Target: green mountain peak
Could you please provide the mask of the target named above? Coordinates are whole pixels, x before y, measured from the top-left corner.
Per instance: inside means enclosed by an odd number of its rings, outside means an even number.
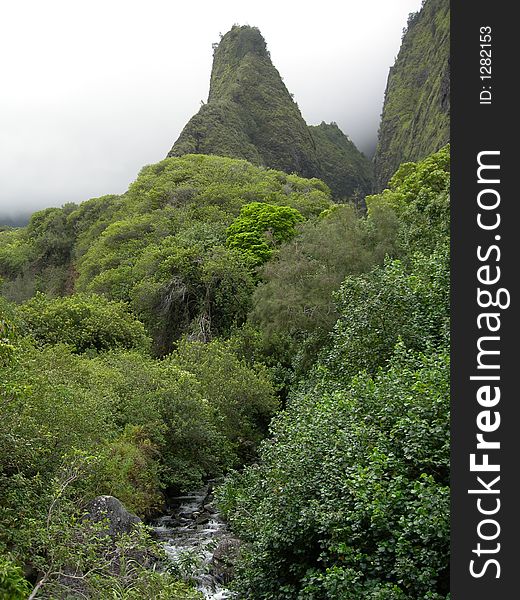
[[[271,60],[264,38],[257,28],[248,26],[234,26],[221,40],[215,48],[208,101],[188,123],[167,156],[181,156],[187,154],[213,154],[245,159],[255,164],[311,178],[322,178],[331,188],[336,199],[368,194],[372,187],[372,168],[369,162],[337,127],[339,134],[327,135],[317,127],[308,127],[297,105]]]

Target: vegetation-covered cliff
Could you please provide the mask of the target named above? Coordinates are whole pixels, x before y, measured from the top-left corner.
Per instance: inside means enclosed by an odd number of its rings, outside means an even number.
[[[372,164],[339,129],[336,125],[308,127],[279,73],[272,63],[263,37],[257,28],[246,26],[234,26],[221,40],[215,50],[208,101],[188,123],[168,155],[179,156],[192,153],[214,154],[246,159],[253,163],[308,177],[317,177],[329,184],[336,199],[351,197],[355,194],[364,195],[372,190]]]
[[[376,186],[379,191],[384,188],[395,171],[402,162],[420,160],[445,145],[449,140],[450,114],[450,81],[449,77],[450,25],[449,0],[425,0],[421,11],[411,15],[396,62],[389,73],[376,153],[374,158],[376,174]]]

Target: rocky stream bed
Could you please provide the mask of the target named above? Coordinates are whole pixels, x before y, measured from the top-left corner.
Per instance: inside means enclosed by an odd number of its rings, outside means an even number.
[[[170,499],[170,508],[166,514],[155,520],[153,528],[158,539],[163,542],[165,550],[171,562],[170,567],[184,577],[192,580],[207,600],[222,600],[235,597],[225,586],[233,576],[231,561],[238,548],[238,542],[229,532],[213,503],[212,487],[211,483],[201,489],[186,495]]]

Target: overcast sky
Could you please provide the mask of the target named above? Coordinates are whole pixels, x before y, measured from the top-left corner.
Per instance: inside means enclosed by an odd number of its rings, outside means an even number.
[[[335,121],[365,153],[373,152],[388,70],[397,55],[408,14],[419,9],[421,0],[198,0],[0,0],[0,216],[125,191],[142,166],[163,159],[187,121],[207,98],[212,56],[212,44],[235,23],[259,26],[266,40],[274,63],[309,124]]]

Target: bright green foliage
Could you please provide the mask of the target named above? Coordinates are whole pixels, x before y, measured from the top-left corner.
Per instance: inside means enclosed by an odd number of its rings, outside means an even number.
[[[449,63],[450,9],[448,0],[426,0],[420,12],[411,15],[395,65],[391,69],[388,79],[377,148],[374,160],[376,169],[376,187],[380,190],[384,188],[401,163],[420,160],[443,146],[449,141],[450,113],[450,82]]]
[[[319,177],[330,186],[336,199],[348,197],[357,189],[363,194],[372,191],[372,164],[339,130],[336,125],[313,127],[307,126],[297,106],[272,62],[264,40],[259,30],[248,26],[234,26],[221,40],[215,50],[208,101],[188,123],[170,151],[169,156],[182,156],[188,154],[213,154],[245,159],[256,164],[308,177]]]
[[[260,600],[324,600],[330,598],[409,600],[446,600],[449,596],[449,287],[448,224],[449,155],[447,149],[420,163],[404,165],[393,180],[391,190],[370,199],[368,218],[360,221],[338,208],[314,223],[305,225],[303,235],[287,245],[295,255],[298,241],[313,249],[313,269],[299,257],[292,262],[280,252],[279,263],[266,263],[266,284],[255,293],[256,315],[269,314],[261,323],[266,327],[272,318],[273,337],[289,325],[301,326],[302,316],[290,321],[300,301],[308,296],[285,283],[314,277],[322,260],[325,274],[338,273],[342,263],[331,254],[337,244],[318,254],[334,230],[335,220],[343,225],[342,247],[349,251],[347,276],[337,287],[334,325],[330,336],[322,341],[319,357],[311,371],[299,371],[299,385],[292,385],[286,409],[272,421],[270,440],[261,445],[259,462],[228,478],[219,493],[220,502],[237,534],[245,541],[235,585],[241,598]],[[301,315],[310,314],[306,330],[330,328],[325,319],[317,320],[327,298],[316,301],[316,311],[301,310]],[[373,266],[385,245],[376,236],[386,233],[386,244],[400,259],[387,257],[383,265]],[[258,346],[254,336],[234,338],[253,357]],[[270,277],[269,269],[278,269],[284,258],[285,276]],[[273,294],[274,283],[286,292]],[[313,237],[305,232],[313,226]]]
[[[15,317],[14,312],[7,302],[0,296],[0,367],[9,363],[15,351],[15,341],[17,337],[17,331],[14,322]]]
[[[302,228],[301,234],[288,244],[282,247],[274,260],[266,264],[262,272],[264,282],[257,289],[254,296],[254,316],[269,336],[284,332],[295,338],[300,338],[304,334],[318,334],[329,331],[336,318],[332,294],[348,274],[362,273],[381,261],[392,248],[398,224],[392,211],[381,210],[368,222],[360,218],[353,207],[348,205],[339,205],[318,220],[306,223]]]
[[[181,208],[191,207],[190,215],[192,220],[196,220],[199,214],[206,221],[224,219],[228,215],[236,216],[244,204],[252,202],[265,202],[297,208],[306,217],[316,214],[330,205],[330,192],[326,185],[317,179],[307,179],[277,171],[258,167],[244,160],[235,160],[218,156],[208,156],[198,154],[166,159],[158,163],[143,168],[135,182],[131,185],[127,194],[128,203],[125,207],[127,214],[129,208],[141,212],[169,207]],[[177,214],[170,211],[164,214],[170,216]],[[212,207],[212,211],[202,210]],[[213,219],[207,218],[213,214]]]
[[[287,206],[275,206],[268,204],[255,202],[245,205],[241,210],[239,215],[227,229],[227,246],[240,252],[247,262],[254,266],[258,266],[267,261],[272,253],[272,248],[280,243],[289,241],[296,233],[295,225],[305,219],[297,210]]]
[[[113,348],[137,348],[147,351],[151,340],[147,337],[143,324],[128,312],[128,308],[121,302],[111,302],[101,296],[94,295],[88,296],[80,294],[52,300],[40,293],[20,307],[19,313],[29,332],[39,344],[68,344],[75,353],[82,353],[88,351],[100,352]]]
[[[146,518],[161,509],[166,496],[198,488],[204,482],[238,468],[218,494],[232,525],[245,543],[237,565],[239,597],[262,600],[346,598],[408,600],[445,600],[447,592],[448,512],[448,322],[449,148],[420,162],[403,164],[384,193],[368,198],[368,214],[362,217],[351,204],[333,205],[325,183],[258,167],[243,160],[197,154],[168,159],[144,168],[127,193],[36,213],[26,229],[0,231],[0,264],[3,294],[22,303],[16,306],[0,297],[0,554],[0,583],[24,589],[17,564],[39,573],[39,597],[60,598],[64,568],[87,574],[79,584],[84,597],[95,599],[200,598],[172,575],[143,568],[132,558],[143,552],[162,558],[143,530],[116,540],[117,554],[100,527],[85,524],[84,507],[97,494],[117,495],[129,509]],[[218,52],[237,51],[238,62],[268,58],[256,32],[247,28]],[[321,125],[322,143],[349,146],[339,130]],[[224,68],[215,75],[221,93],[233,92],[234,71]],[[272,421],[270,441],[261,442],[280,403],[286,408]],[[158,359],[149,355],[151,336]]]
[[[26,229],[17,228],[19,229],[6,230],[0,231],[0,282],[2,295],[10,299],[17,301],[21,301],[30,297],[34,294],[36,285],[34,277],[29,271],[29,266],[34,257],[34,250],[31,244],[27,241]]]
[[[104,540],[84,531],[80,517],[83,505],[98,494],[116,495],[130,509],[145,517],[163,506],[163,492],[176,493],[199,487],[201,483],[252,456],[277,402],[265,368],[251,369],[221,343],[190,345],[187,341],[175,356],[164,360],[154,359],[133,348],[73,355],[70,347],[61,344],[32,347],[30,337],[19,338],[25,306],[18,310],[2,301],[1,323],[9,341],[9,351],[4,353],[0,391],[2,422],[0,436],[0,552],[11,551],[15,560],[28,564],[45,578],[41,596],[53,595],[59,570],[68,567],[92,573],[84,582],[90,591],[88,597],[104,600],[109,589],[119,598],[196,598],[200,597],[170,576],[153,573],[132,563],[124,573],[107,568],[108,549]],[[38,297],[32,301],[45,307],[62,301],[71,304],[80,300],[74,296],[57,301]],[[141,538],[129,542],[129,561],[139,544],[150,548],[150,542]],[[60,491],[66,481],[67,495]],[[238,414],[241,422],[233,423]],[[110,304],[103,299],[100,306]]]
[[[384,207],[393,209],[400,218],[403,224],[400,237],[403,249],[408,252],[418,249],[429,252],[439,244],[448,244],[450,232],[450,206],[449,202],[450,182],[450,145],[447,146],[418,163],[406,163],[401,166],[390,180],[389,187],[380,194],[366,198],[369,215]]]
[[[161,491],[162,487],[160,459],[160,448],[157,441],[153,442],[150,438],[158,438],[157,432],[153,431],[151,422],[144,425],[127,425],[119,436],[103,446],[99,453],[99,462],[95,471],[91,476],[90,486],[93,493],[113,495],[119,499],[125,506],[139,514],[145,515],[161,507],[163,502]],[[153,415],[158,418],[159,414]]]
[[[18,350],[16,360],[8,367],[4,369],[1,389],[3,426],[0,435],[0,472],[10,477],[39,478],[42,473],[53,473],[60,463],[63,457],[74,449],[88,451],[100,444],[114,432],[113,416],[111,408],[112,399],[110,394],[95,387],[92,382],[89,362],[70,353],[66,348],[58,346],[48,348],[40,352],[29,349]]]
[[[23,575],[22,569],[6,557],[0,555],[0,600],[25,600],[28,596],[31,590],[31,587],[28,581],[26,581]]]
[[[279,241],[286,239],[300,214],[306,218],[315,216],[330,206],[329,191],[322,182],[258,168],[244,161],[198,155],[166,160],[145,168],[127,193],[124,208],[87,249],[78,254],[76,289],[90,293],[103,294],[112,299],[128,301],[154,337],[156,354],[167,354],[176,339],[185,333],[196,339],[207,340],[217,335],[224,335],[245,320],[254,283],[249,258],[226,247],[226,229],[232,224],[244,205],[270,205],[264,214],[265,228],[274,227]],[[86,233],[79,241],[83,246]]]
[[[0,272],[5,278],[2,288],[5,295],[17,301],[25,300],[41,289],[53,295],[75,291],[105,295],[110,299],[128,302],[154,336],[156,354],[164,354],[170,350],[174,341],[184,334],[203,340],[227,333],[245,320],[249,308],[253,283],[250,265],[244,257],[226,247],[226,231],[245,204],[266,203],[287,212],[295,210],[308,220],[331,206],[330,191],[324,183],[255,166],[245,161],[214,156],[193,155],[167,159],[144,168],[126,194],[93,199],[78,206],[68,205],[62,209],[49,209],[35,214],[28,227],[20,230],[0,232]]]
[[[161,236],[163,230],[168,231],[165,219],[160,219],[156,214],[147,214],[116,221],[108,226],[101,236],[85,253],[79,263],[79,276],[75,286],[79,290],[98,291],[113,299],[119,299],[128,300],[129,290],[132,284],[131,267],[139,253]],[[107,279],[111,283],[110,287],[106,284]],[[94,281],[101,283],[90,285]],[[116,273],[121,275],[119,278]]]
[[[26,230],[19,228],[0,231],[0,254],[1,276],[9,278],[13,278],[21,273],[31,258],[32,248],[26,242]]]

